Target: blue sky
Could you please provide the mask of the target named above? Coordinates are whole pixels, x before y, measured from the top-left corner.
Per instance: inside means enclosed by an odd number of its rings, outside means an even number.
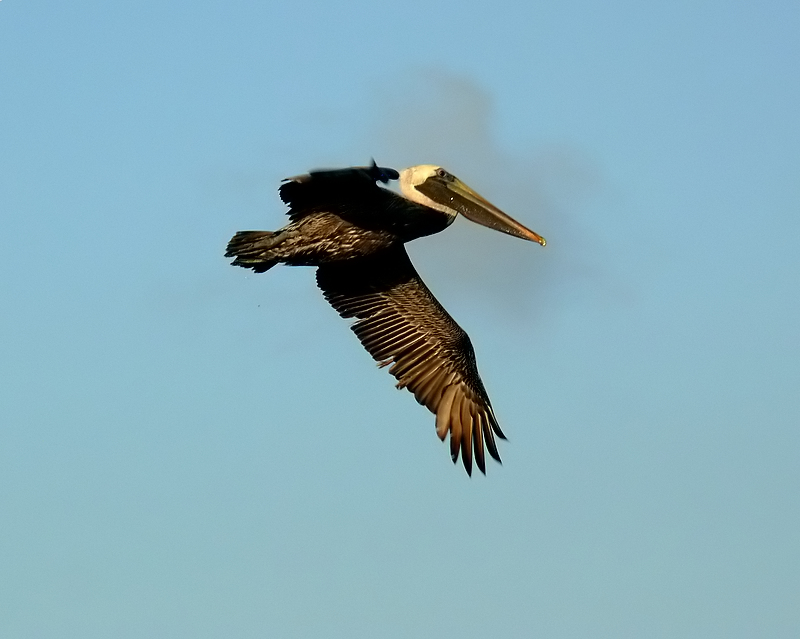
[[[800,629],[800,294],[800,9],[795,2],[336,3],[284,2],[57,3],[0,2],[0,224],[2,228],[0,342],[0,634],[4,637],[796,637]],[[223,246],[235,230],[280,227],[284,211],[276,192],[280,179],[312,168],[366,164],[374,156],[382,166],[440,163],[549,241],[545,250],[459,221],[446,232],[408,247],[423,278],[473,340],[481,372],[509,441],[500,443],[504,464],[469,479],[435,436],[433,418],[378,368],[315,288],[312,269],[278,268],[260,277],[226,265]]]

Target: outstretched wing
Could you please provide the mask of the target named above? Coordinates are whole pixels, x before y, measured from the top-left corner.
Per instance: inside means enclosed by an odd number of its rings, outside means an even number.
[[[466,472],[471,475],[473,453],[478,468],[485,473],[484,447],[495,460],[500,461],[494,435],[504,439],[477,370],[474,351],[469,338],[434,297],[415,271],[403,246],[396,245],[373,256],[320,266],[317,272],[317,282],[325,297],[342,317],[358,319],[351,327],[368,352],[382,365],[391,365],[389,372],[398,379],[398,388],[408,388],[419,402],[435,414],[437,435],[443,440],[450,431],[451,460],[456,461],[460,453]]]

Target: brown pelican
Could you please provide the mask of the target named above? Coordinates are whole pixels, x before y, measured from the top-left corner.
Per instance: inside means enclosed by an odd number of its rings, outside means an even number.
[[[436,415],[436,432],[443,441],[449,431],[452,462],[460,455],[467,473],[471,475],[473,455],[478,468],[485,474],[484,446],[495,460],[500,461],[494,435],[504,439],[477,369],[471,340],[434,297],[413,268],[403,243],[442,231],[453,222],[458,213],[479,224],[545,246],[545,240],[495,207],[443,168],[431,165],[412,166],[400,172],[377,166],[373,160],[372,166],[313,172],[284,180],[279,192],[288,207],[289,224],[276,232],[244,231],[236,233],[227,246],[226,257],[234,257],[232,264],[263,273],[277,264],[317,266],[316,280],[326,299],[343,318],[356,318],[351,327],[367,351],[398,380],[397,388],[408,388],[419,402]],[[377,184],[399,179],[402,196]]]

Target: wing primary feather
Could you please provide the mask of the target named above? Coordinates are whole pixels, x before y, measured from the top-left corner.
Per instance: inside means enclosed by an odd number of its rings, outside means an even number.
[[[472,417],[469,409],[470,401],[466,399],[461,402],[462,439],[461,452],[462,461],[466,471],[471,477],[472,465],[472,427],[473,429]]]
[[[477,411],[472,414],[473,420],[473,448],[474,458],[477,465],[482,474],[486,475],[482,424],[482,413]]]
[[[464,400],[463,396],[458,396],[451,405],[450,426],[450,446],[451,458],[454,463],[457,461],[460,447],[462,430],[460,404]]]
[[[481,412],[481,423],[483,431],[485,444],[489,453],[496,461],[501,462],[501,461],[492,430],[489,419],[485,411]]]
[[[436,408],[441,400],[444,384],[443,385],[444,375],[441,370],[434,370],[425,383],[415,394],[419,402],[429,408],[432,412],[436,413]]]
[[[502,439],[507,439],[500,428],[495,416],[491,407],[487,405],[486,412],[490,420],[491,426],[497,436]]]
[[[451,410],[453,402],[457,392],[457,384],[450,384],[445,390],[441,401],[437,409],[436,416],[436,429],[437,435],[443,442],[450,428],[451,418]]]

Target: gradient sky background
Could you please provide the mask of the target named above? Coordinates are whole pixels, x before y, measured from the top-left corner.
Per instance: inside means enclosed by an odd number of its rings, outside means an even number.
[[[23,2],[0,2],[0,270],[0,637],[194,637],[798,637],[800,627],[800,4],[787,2],[278,2]],[[473,339],[482,375],[509,441],[500,443],[504,463],[469,479],[435,436],[433,417],[379,369],[315,288],[312,269],[277,268],[262,277],[227,265],[223,246],[236,229],[278,228],[286,219],[276,192],[280,179],[313,168],[365,164],[374,156],[382,166],[440,163],[549,241],[545,249],[459,221],[446,232],[409,247],[426,283]]]

